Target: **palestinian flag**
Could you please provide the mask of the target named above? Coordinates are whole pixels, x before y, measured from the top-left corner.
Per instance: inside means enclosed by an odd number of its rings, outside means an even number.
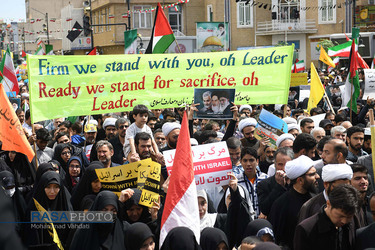
[[[137,52],[137,29],[135,29],[131,30],[125,31],[124,36],[126,37],[124,38],[125,44],[125,54],[136,54]]]
[[[299,60],[297,59],[295,64],[292,65],[292,73],[297,73],[303,71],[305,71],[305,65],[304,60]]]
[[[53,49],[53,45],[45,45],[46,55],[54,55]]]
[[[19,87],[17,78],[15,72],[13,61],[10,50],[8,46],[6,51],[3,56],[2,60],[0,64],[0,72],[2,72],[2,76],[0,76],[0,80],[6,92],[11,92],[15,91],[17,94],[19,91]]]
[[[146,52],[146,54],[160,53],[164,53],[169,47],[175,39],[175,37],[168,21],[160,4],[159,2],[158,4],[154,22],[154,26],[152,31],[152,35],[148,46]]]
[[[359,96],[360,92],[360,86],[358,74],[358,68],[359,68],[357,56],[357,47],[355,43],[355,40],[353,40],[349,57],[350,66],[349,67],[349,72],[345,85],[345,91],[343,97],[342,103],[342,107],[347,107],[352,108],[353,112],[357,113],[357,100]]]
[[[331,57],[349,57],[349,55],[351,47],[352,42],[350,41],[347,42],[333,47],[332,47],[328,49],[328,56]]]

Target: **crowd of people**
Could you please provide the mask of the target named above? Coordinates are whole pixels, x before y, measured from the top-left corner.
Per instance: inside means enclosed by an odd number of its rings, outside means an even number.
[[[38,210],[35,200],[47,211],[111,211],[116,215],[111,223],[101,224],[92,223],[78,227],[62,226],[56,227],[56,233],[64,249],[201,249],[205,250],[228,249],[338,249],[342,250],[375,248],[374,232],[375,208],[374,177],[368,112],[374,105],[374,99],[358,100],[358,114],[353,113],[351,120],[349,110],[338,106],[340,95],[339,84],[346,79],[341,71],[323,72],[319,75],[326,87],[333,91],[330,96],[335,110],[330,110],[324,101],[308,113],[304,110],[308,102],[291,98],[286,105],[227,105],[234,118],[225,120],[194,119],[194,112],[199,112],[197,103],[187,107],[149,110],[145,105],[138,105],[130,112],[113,113],[61,118],[31,124],[27,84],[20,87],[21,107],[15,110],[30,144],[35,151],[35,157],[31,163],[23,153],[0,150],[0,176],[1,192],[0,220],[17,222],[8,224],[0,223],[1,230],[0,239],[2,245],[16,249],[59,249],[48,227],[35,227],[30,221],[30,212]],[[201,234],[199,241],[188,227],[177,227],[170,231],[163,244],[159,244],[160,225],[166,195],[168,191],[169,179],[163,156],[164,151],[176,148],[184,112],[187,112],[192,146],[226,141],[232,165],[229,185],[199,190],[193,202],[198,202]],[[128,164],[149,158],[161,165],[160,201],[151,208],[140,205],[141,191],[136,188],[122,189],[120,197],[103,188],[95,170]],[[288,127],[288,132],[279,136],[276,142],[276,148],[270,145],[269,138],[256,139],[254,133],[256,129],[258,116],[263,108],[284,120]],[[204,109],[212,110],[212,93],[203,93]],[[309,117],[324,113],[326,117],[317,124]]]

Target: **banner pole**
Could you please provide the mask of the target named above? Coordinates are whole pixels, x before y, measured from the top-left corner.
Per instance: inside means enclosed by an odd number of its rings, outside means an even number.
[[[38,169],[38,161],[37,157],[36,144],[34,140],[33,144],[33,148],[35,153],[35,157],[36,169]],[[35,131],[34,124],[32,124],[32,137],[35,133]]]
[[[324,97],[331,111],[334,115],[336,115],[331,103],[325,91],[324,93]]]
[[[175,42],[178,48],[179,52],[179,53],[183,53],[182,52],[176,38],[175,37]]]

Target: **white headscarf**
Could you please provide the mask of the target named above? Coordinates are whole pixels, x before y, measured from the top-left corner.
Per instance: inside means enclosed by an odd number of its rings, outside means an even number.
[[[217,215],[217,213],[209,214],[207,210],[204,216],[200,220],[200,231],[207,227],[214,227],[216,221]],[[207,195],[205,191],[203,190],[197,190],[197,197],[202,197],[208,203]]]

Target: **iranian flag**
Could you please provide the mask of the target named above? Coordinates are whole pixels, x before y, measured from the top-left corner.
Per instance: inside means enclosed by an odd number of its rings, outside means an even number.
[[[297,59],[295,64],[292,65],[292,73],[297,73],[303,71],[305,71],[305,65],[304,60],[299,60]]]
[[[41,47],[43,46],[39,46],[34,55],[45,55],[44,49]]]
[[[125,36],[124,41],[125,39],[125,54],[136,54],[137,52],[137,29],[132,29],[134,30],[125,31],[124,36]]]
[[[328,56],[333,57],[349,57],[349,55],[351,47],[352,42],[350,41],[347,42],[333,47],[332,47],[328,49]]]
[[[336,68],[339,63],[340,58],[338,57],[336,57],[332,60],[335,65]],[[328,72],[331,72],[334,68],[330,66],[328,68]]]
[[[196,186],[194,176],[192,152],[190,142],[187,113],[185,112],[183,116],[182,124],[178,140],[168,189],[161,221],[160,240],[159,246],[162,247],[164,241],[169,231],[176,227],[184,226],[190,229],[194,232],[197,242],[199,242],[200,234],[200,220],[198,207]]]
[[[357,51],[357,47],[353,39],[349,58],[350,65],[349,68],[349,72],[345,85],[345,90],[342,101],[342,107],[347,107],[352,108],[353,112],[357,113],[357,100],[359,96],[360,92],[360,87],[358,74],[358,70],[359,66],[358,67]]]
[[[175,37],[168,21],[160,4],[161,3],[158,3],[155,16],[154,25],[150,41],[145,54],[149,54],[164,53],[169,47],[175,39]]]
[[[10,46],[8,46],[0,64],[0,70],[2,73],[1,77],[0,75],[0,80],[3,85],[4,89],[6,92],[10,92],[15,91],[17,94],[19,91],[18,81],[15,72],[15,70],[9,47]]]

